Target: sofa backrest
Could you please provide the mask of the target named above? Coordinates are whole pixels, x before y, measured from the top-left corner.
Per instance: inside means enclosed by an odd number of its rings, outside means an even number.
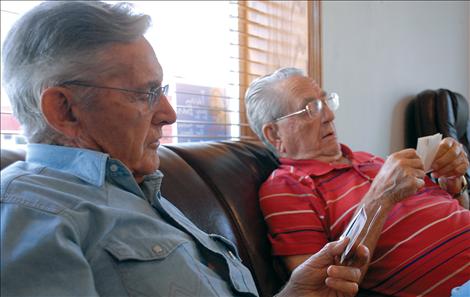
[[[278,291],[284,282],[284,274],[278,274],[274,268],[269,242],[266,235],[267,231],[258,203],[258,189],[260,185],[278,165],[277,159],[259,142],[237,141],[225,141],[223,142],[210,142],[167,145],[159,147],[159,154],[161,161],[160,169],[165,175],[162,187],[162,194],[175,205],[200,228],[209,233],[215,233],[225,236],[237,245],[243,263],[251,270],[261,296],[271,296]],[[2,149],[1,162],[2,169],[16,160],[24,159],[24,152],[6,150]]]

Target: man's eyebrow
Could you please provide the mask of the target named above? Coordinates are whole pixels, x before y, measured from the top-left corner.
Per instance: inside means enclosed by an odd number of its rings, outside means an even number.
[[[317,99],[327,99],[325,98],[329,95],[328,94],[326,91],[322,91],[321,96],[320,98],[316,98],[315,96],[309,96],[304,98],[301,102],[301,106],[299,106],[299,108],[303,108],[309,103]]]
[[[160,80],[158,81],[153,81],[148,83],[148,86],[151,87],[160,87],[162,85],[162,81]]]
[[[301,101],[301,105],[300,108],[305,108],[306,105],[311,102],[317,99],[318,98],[316,98],[312,96],[308,96],[310,97],[306,97]]]
[[[158,80],[153,80],[155,81],[150,81],[146,83],[139,86],[138,89],[143,90],[148,90],[152,88],[159,87],[162,85],[162,82]]]

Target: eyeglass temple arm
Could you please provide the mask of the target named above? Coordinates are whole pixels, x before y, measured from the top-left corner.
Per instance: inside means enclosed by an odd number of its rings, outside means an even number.
[[[113,87],[100,86],[84,83],[77,81],[69,81],[62,84],[65,85],[73,85],[86,87],[102,89],[116,90],[125,92],[143,94],[153,94],[151,93],[139,90],[129,89],[128,89]],[[157,87],[163,91],[165,87],[168,89],[168,85],[163,86]]]
[[[307,112],[307,108],[305,108],[301,110],[287,115],[281,117],[275,120],[276,122],[286,118],[288,118],[302,113]]]

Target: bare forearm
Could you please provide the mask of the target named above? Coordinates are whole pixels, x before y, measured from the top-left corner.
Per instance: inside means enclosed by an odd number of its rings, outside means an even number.
[[[364,240],[364,244],[369,250],[372,256],[389,213],[395,204],[416,193],[418,189],[425,185],[423,179],[424,175],[423,164],[415,150],[407,149],[390,155],[375,177],[368,192],[366,193],[358,207],[358,211],[363,207],[367,216],[367,220],[360,237]],[[363,267],[361,270],[363,277],[369,267]]]
[[[391,209],[391,206],[385,205],[377,200],[371,199],[366,199],[363,203],[359,205],[358,209],[364,207],[365,212],[367,216],[367,220],[363,230],[360,237],[361,239],[361,243],[366,246],[369,250],[371,255],[373,255],[375,249],[386,221],[389,213]],[[368,269],[368,265],[361,268],[361,282]]]

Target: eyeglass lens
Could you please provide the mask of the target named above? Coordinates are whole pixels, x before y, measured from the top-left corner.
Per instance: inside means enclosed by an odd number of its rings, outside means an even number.
[[[307,104],[306,109],[310,117],[313,118],[315,117],[322,111],[324,102],[321,100],[315,100]],[[335,93],[331,93],[325,101],[331,111],[335,111],[338,109],[339,105],[339,99],[337,94]]]
[[[155,87],[150,90],[148,94],[148,99],[149,107],[153,107],[154,105],[158,103],[162,95],[163,95],[167,96],[169,87],[168,85],[164,85],[166,86]]]
[[[314,118],[317,114],[321,112],[323,106],[323,102],[320,100],[316,100],[309,102],[306,107],[309,117]]]
[[[336,111],[339,107],[339,96],[335,93],[331,93],[327,99],[326,101],[328,106],[332,111]]]

